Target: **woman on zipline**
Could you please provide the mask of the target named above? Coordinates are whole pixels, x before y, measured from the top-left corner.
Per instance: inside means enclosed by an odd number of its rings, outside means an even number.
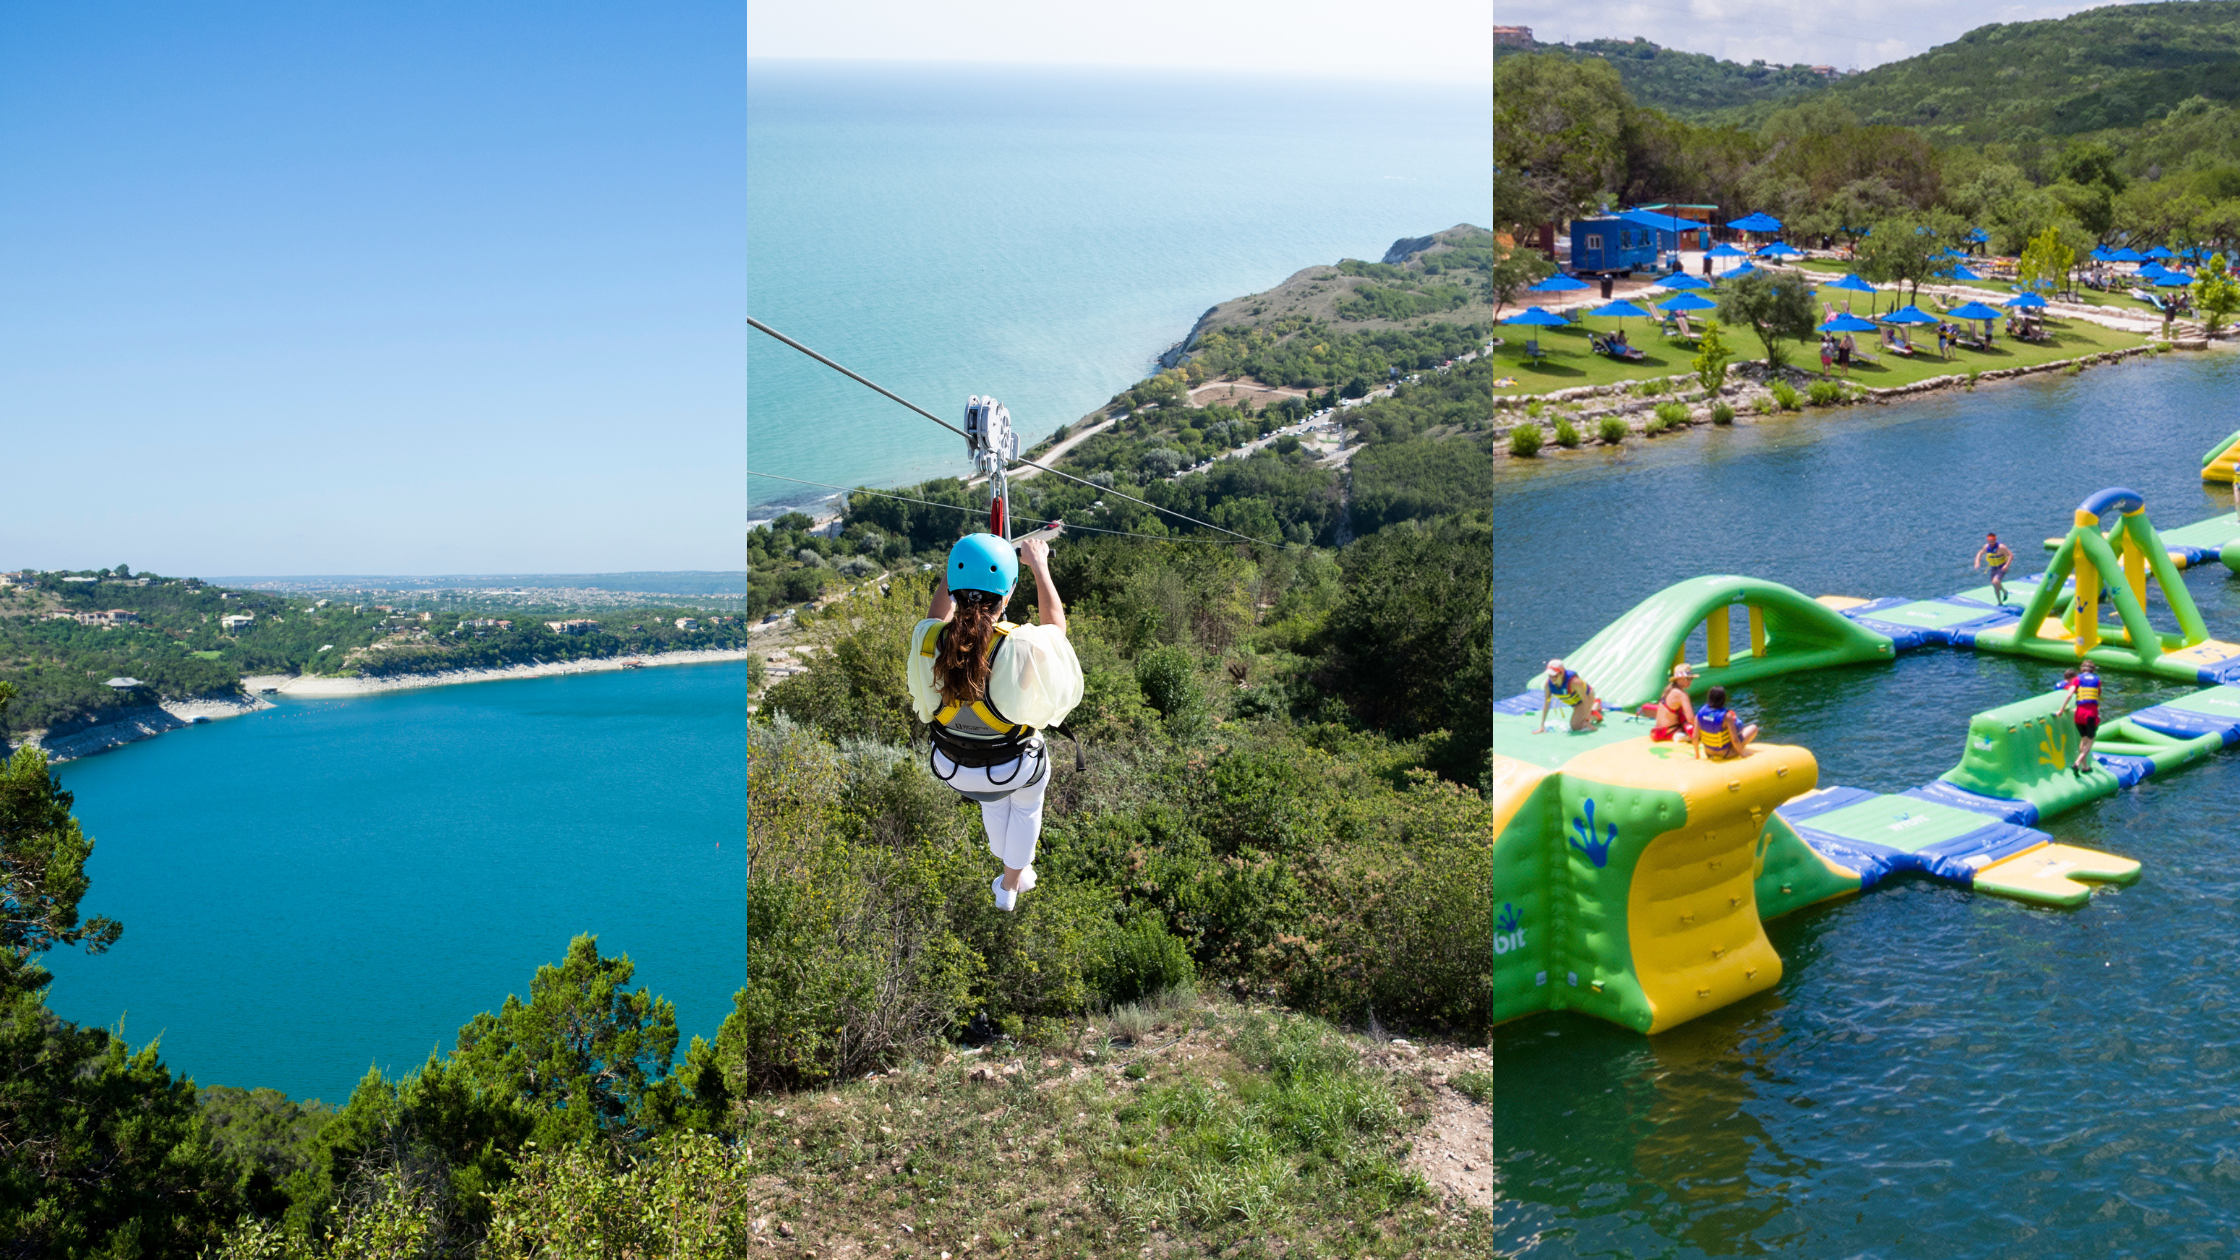
[[[1047,543],[1035,537],[1018,544],[981,532],[959,540],[951,550],[926,616],[912,631],[906,676],[917,715],[930,724],[932,774],[980,806],[990,849],[1005,869],[992,885],[997,907],[1008,912],[1035,883],[1033,864],[1050,764],[1039,729],[1058,726],[1083,697],[1083,673],[1067,637],[1064,608],[1047,568]],[[1035,577],[1038,623],[1019,627],[999,619],[1016,582],[1022,560]]]

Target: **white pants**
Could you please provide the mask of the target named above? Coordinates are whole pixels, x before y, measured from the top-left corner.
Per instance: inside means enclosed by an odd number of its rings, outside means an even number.
[[[1022,869],[1030,865],[1035,855],[1049,774],[1046,751],[1038,737],[1025,755],[1013,761],[984,768],[959,767],[937,748],[929,754],[933,773],[947,785],[979,801],[990,852],[1009,869]]]

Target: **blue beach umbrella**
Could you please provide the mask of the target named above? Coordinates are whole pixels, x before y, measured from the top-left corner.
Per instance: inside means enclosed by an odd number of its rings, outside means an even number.
[[[1758,212],[1737,220],[1731,221],[1727,225],[1730,229],[1752,232],[1778,232],[1782,226],[1780,221],[1762,212]]]
[[[2158,245],[2144,251],[2143,257],[2159,260],[2176,257],[2173,252],[2165,246]]]
[[[1657,309],[1672,312],[1692,312],[1702,310],[1716,309],[1718,304],[1695,293],[1684,292],[1657,304]]]
[[[1964,266],[1957,264],[1943,274],[1948,278],[1960,281],[1979,281],[1983,278]]]
[[[2095,246],[2090,252],[2089,257],[2094,260],[2103,262],[2112,261],[2112,256],[2103,246]]]
[[[2149,278],[2158,278],[2167,273],[2167,269],[2158,261],[2153,261],[2140,266],[2136,271],[2137,275]]]
[[[2111,252],[2108,256],[2108,261],[2136,263],[2146,261],[2147,256],[2125,247]]]
[[[1621,318],[1635,317],[1647,319],[1654,318],[1651,312],[1629,301],[1617,300],[1590,312],[1591,316]]]
[[[1702,290],[1710,287],[1709,282],[1683,272],[1670,275],[1656,281],[1656,287],[1676,291]]]
[[[1557,273],[1527,287],[1526,292],[1545,293],[1553,293],[1574,291],[1586,289],[1589,285],[1572,277]]]
[[[1987,243],[1989,239],[1988,234],[1980,227],[1972,228],[1963,239],[1977,243]]]
[[[1782,242],[1775,242],[1762,248],[1758,252],[1759,256],[1778,259],[1803,256],[1803,251]]]
[[[1537,306],[1531,306],[1516,314],[1501,320],[1502,324],[1541,327],[1557,327],[1568,326],[1569,321],[1559,315],[1553,314]]]
[[[2005,316],[2008,312],[1977,302],[1971,302],[1945,312],[1948,318],[1973,321],[1982,320],[1996,320]]]
[[[1746,252],[1729,243],[1722,242],[1707,252],[1707,256],[1715,258],[1743,258],[1748,256]]]
[[[1729,272],[1723,274],[1730,277],[1744,275],[1757,270],[1752,262],[1747,262]]]
[[[1934,324],[1938,322],[1937,318],[1912,305],[1908,305],[1883,316],[1879,317],[1882,322],[1901,325],[1919,325]]]
[[[1823,330],[1843,332],[1870,332],[1875,330],[1874,322],[1846,313],[1838,313],[1818,326]]]
[[[2192,277],[2179,272],[2167,272],[2155,280],[2156,287],[2174,287],[2187,286],[2193,283]]]
[[[2013,309],[2035,309],[2044,308],[2047,304],[2043,298],[2033,293],[2023,293],[2003,303],[2007,307]]]
[[[1841,278],[1827,283],[1824,287],[1828,289],[1852,292],[1873,293],[1879,292],[1872,284],[1863,280],[1855,274],[1847,274]]]

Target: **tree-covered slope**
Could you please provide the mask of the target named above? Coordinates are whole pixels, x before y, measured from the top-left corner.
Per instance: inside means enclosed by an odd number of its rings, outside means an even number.
[[[1616,69],[1633,101],[1683,118],[1701,120],[1718,113],[1759,105],[1778,107],[1827,92],[1833,80],[1807,65],[1770,65],[1760,60],[1743,64],[1704,54],[1663,47],[1644,39],[1601,39],[1569,44],[1537,44],[1532,52],[1553,53],[1575,60],[1600,58]]]
[[[2012,142],[2141,125],[2195,95],[2222,101],[2240,100],[2240,0],[2185,0],[2181,2],[2107,6],[2053,20],[1983,26],[1953,42],[1840,82],[1832,92],[1866,122],[1917,126],[1938,142]]]

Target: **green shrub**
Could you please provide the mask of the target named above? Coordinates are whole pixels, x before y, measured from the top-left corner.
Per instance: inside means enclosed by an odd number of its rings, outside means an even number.
[[[1573,449],[1581,444],[1581,436],[1576,427],[1569,418],[1564,418],[1557,421],[1554,432],[1554,441],[1560,446]]]
[[[1820,380],[1809,383],[1807,394],[1812,406],[1829,406],[1845,400],[1846,392],[1843,386],[1837,381]]]
[[[1799,410],[1801,406],[1801,397],[1796,389],[1785,380],[1775,380],[1769,388],[1769,393],[1778,407],[1783,410]]]
[[[1735,417],[1734,408],[1724,401],[1716,402],[1711,411],[1711,420],[1714,425],[1722,426],[1731,425]]]
[[[1761,396],[1754,401],[1753,405],[1754,409],[1758,414],[1765,415],[1773,414],[1780,409],[1778,403],[1772,398],[1768,396]]]
[[[1685,427],[1689,422],[1690,412],[1686,405],[1675,400],[1658,404],[1655,410],[1656,416],[1669,428]]]
[[[1510,454],[1522,458],[1535,458],[1543,443],[1543,435],[1539,426],[1535,423],[1528,422],[1517,426],[1511,431],[1509,443]]]
[[[1619,416],[1606,416],[1599,422],[1599,440],[1606,444],[1620,444],[1630,432],[1626,421]]]
[[[1667,431],[1671,426],[1662,415],[1652,414],[1644,423],[1643,430],[1644,436],[1651,437],[1658,436]]]
[[[1133,1003],[1163,992],[1180,990],[1195,983],[1198,974],[1186,943],[1168,932],[1164,919],[1155,914],[1142,916],[1112,938],[1110,953],[1098,974],[1097,986],[1108,1003]]]
[[[2076,361],[2072,361],[2065,366],[2064,373],[2072,376],[2080,374],[2083,369],[2083,363]]]
[[[1534,399],[1526,406],[1526,414],[1528,418],[1537,419],[1543,415],[1546,409],[1546,401],[1539,399]]]
[[[1198,682],[1194,659],[1186,649],[1170,644],[1147,651],[1137,659],[1135,667],[1136,680],[1146,703],[1163,716],[1178,737],[1190,735],[1203,722],[1207,708],[1204,693]]]
[[[1967,375],[1966,382],[1966,388],[1971,391],[1975,389],[1981,378],[1982,374],[1981,369],[1971,369]]]
[[[1492,1072],[1465,1071],[1450,1077],[1448,1082],[1451,1087],[1481,1105],[1491,1106],[1493,1091],[1493,1076]]]

